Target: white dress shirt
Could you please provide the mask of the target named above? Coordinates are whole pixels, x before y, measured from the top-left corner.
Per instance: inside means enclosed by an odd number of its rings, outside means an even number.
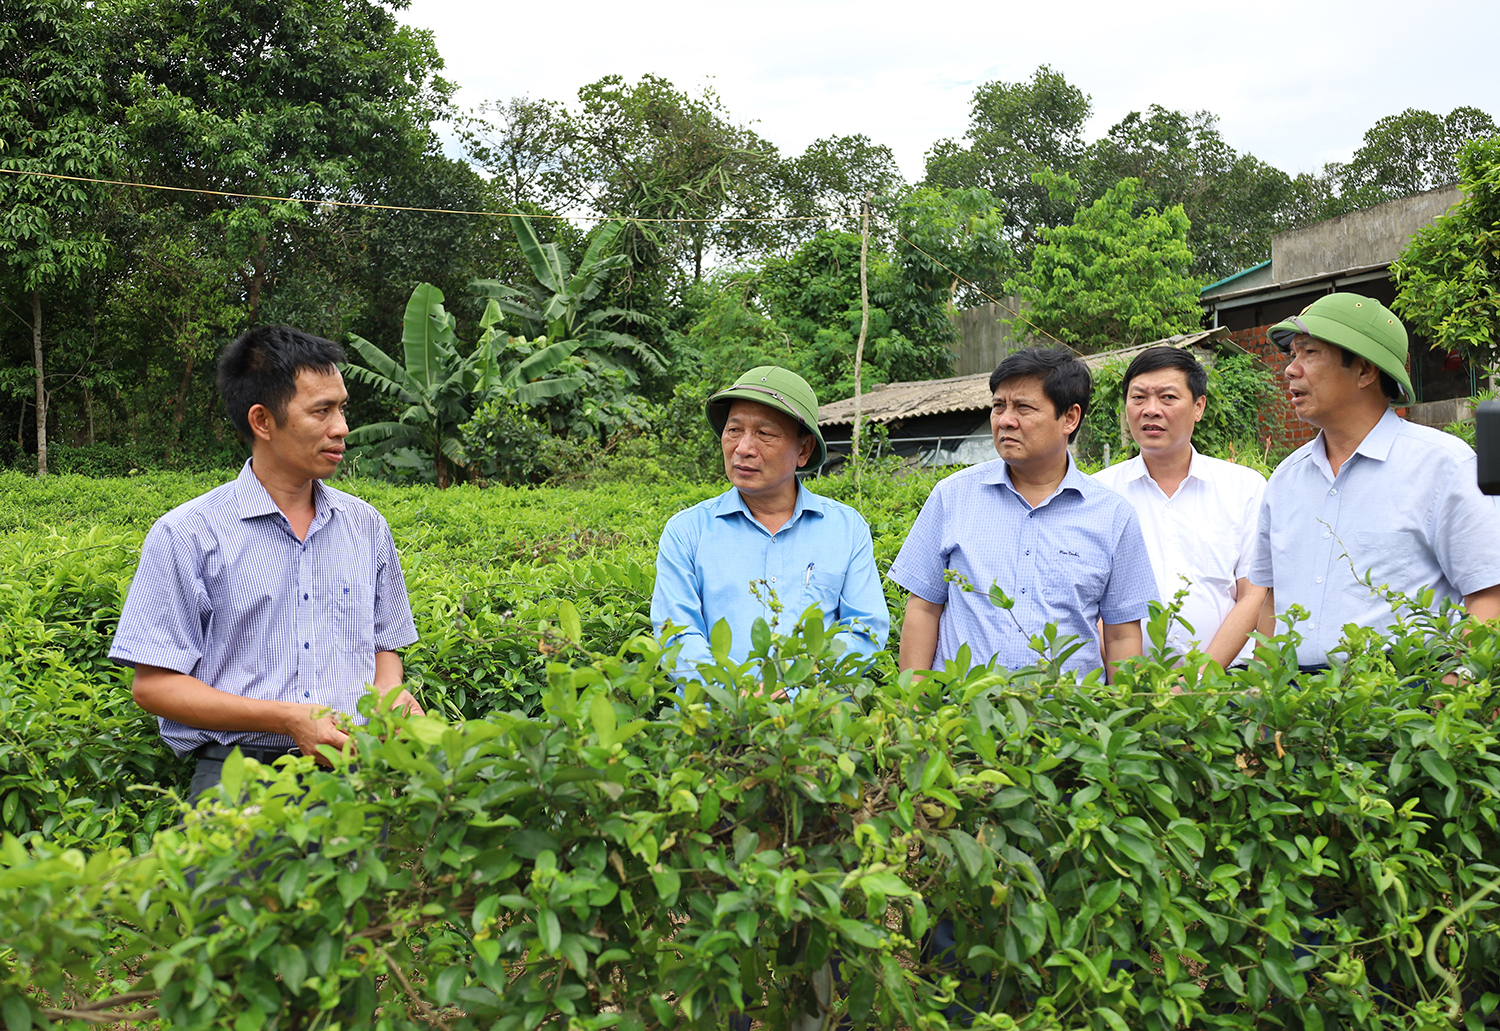
[[[1326,664],[1338,647],[1346,624],[1383,629],[1396,619],[1389,602],[1363,581],[1368,573],[1374,586],[1386,585],[1409,596],[1431,587],[1437,598],[1455,600],[1500,583],[1500,511],[1478,491],[1475,453],[1453,435],[1403,420],[1388,410],[1334,475],[1321,434],[1286,458],[1274,472],[1266,493],[1249,580],[1273,588],[1278,617],[1295,603],[1308,611],[1309,617],[1296,628],[1304,636],[1297,653],[1300,665]]]
[[[1247,578],[1256,541],[1259,512],[1267,480],[1255,470],[1203,455],[1192,449],[1188,475],[1169,498],[1151,476],[1141,455],[1099,471],[1094,478],[1123,496],[1137,512],[1163,603],[1170,604],[1180,589],[1189,589],[1179,615],[1192,629],[1192,633],[1175,620],[1168,633],[1168,644],[1175,650],[1206,649],[1238,598],[1238,579]],[[1254,646],[1249,641],[1239,657],[1246,658]]]

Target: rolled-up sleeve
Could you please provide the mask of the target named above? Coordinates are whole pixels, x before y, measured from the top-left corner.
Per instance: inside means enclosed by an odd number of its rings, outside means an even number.
[[[948,558],[944,548],[945,518],[942,492],[935,490],[929,495],[907,536],[889,573],[891,579],[906,590],[933,604],[947,604],[948,588],[945,576]]]
[[[1122,520],[1117,537],[1108,582],[1099,603],[1099,617],[1106,625],[1116,625],[1145,619],[1149,614],[1149,602],[1159,599],[1158,587],[1138,519],[1129,506],[1121,506]]]
[[[374,615],[374,651],[393,651],[409,646],[418,640],[404,576],[390,528],[382,522],[382,532],[377,539],[376,552],[376,573]]]
[[[197,550],[179,536],[184,531],[158,522],[146,536],[138,568],[130,585],[109,655],[112,660],[131,667],[145,664],[191,675],[204,653],[204,635],[214,611],[203,577]]]

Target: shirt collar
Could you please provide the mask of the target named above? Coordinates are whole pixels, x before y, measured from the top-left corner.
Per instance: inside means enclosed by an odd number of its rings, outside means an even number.
[[[252,459],[247,459],[235,481],[235,490],[240,519],[250,519],[270,515],[282,515],[281,511],[252,470]],[[326,489],[320,479],[313,482],[313,497],[315,512],[313,525],[321,527],[333,510],[343,507],[336,491]]]
[[[1151,477],[1143,455],[1138,454],[1122,464],[1121,478],[1127,482],[1138,479]],[[1188,472],[1184,481],[1194,479],[1203,480],[1204,465],[1201,460],[1201,454],[1197,452],[1196,447],[1190,444],[1190,462]]]
[[[729,517],[736,513],[741,513],[754,524],[759,525],[737,488],[732,487],[720,496],[714,508],[714,514],[719,517]],[[792,525],[806,512],[821,516],[825,513],[824,498],[803,487],[799,481],[793,516],[783,529]]]
[[[1361,455],[1371,459],[1383,462],[1388,459],[1392,448],[1400,433],[1400,419],[1392,408],[1388,408],[1354,450],[1353,455]],[[1325,434],[1320,430],[1311,452],[1314,462],[1330,481],[1335,479],[1327,454]]]
[[[1067,470],[1057,489],[1042,505],[1066,491],[1070,489],[1086,499],[1095,485],[1093,481],[1081,472],[1069,453],[1067,457],[1068,465]],[[1008,464],[1001,458],[988,463],[981,474],[981,482],[988,484],[1005,486],[1019,497],[1020,493],[1015,487],[1010,476]]]

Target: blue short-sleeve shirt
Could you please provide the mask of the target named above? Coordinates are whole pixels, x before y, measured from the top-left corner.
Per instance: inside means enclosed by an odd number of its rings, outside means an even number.
[[[777,628],[785,634],[810,605],[819,605],[826,626],[836,632],[851,654],[869,655],[882,647],[889,629],[889,613],[875,564],[870,530],[864,518],[850,506],[814,493],[799,484],[793,517],[773,534],[754,518],[736,487],[676,514],[668,521],[659,542],[651,618],[658,633],[669,622],[680,631],[673,639],[682,643],[674,676],[695,678],[697,664],[713,662],[708,640],[714,624],[725,618],[732,633],[731,660],[743,664],[752,646],[750,633],[756,617],[777,624],[777,618],[763,600],[773,591],[782,608]]]
[[[934,669],[942,669],[966,643],[976,663],[996,657],[1005,668],[1019,668],[1039,661],[1029,642],[1051,622],[1061,634],[1077,636],[1084,645],[1063,664],[1065,669],[1084,672],[1103,666],[1096,623],[1117,624],[1146,619],[1151,601],[1158,599],[1156,582],[1137,517],[1128,502],[1076,468],[1072,460],[1058,490],[1034,509],[1013,487],[1005,461],[998,459],[954,473],[934,487],[888,575],[902,587],[929,602],[943,605]],[[993,605],[988,596],[994,582],[1015,602],[1009,611]],[[975,590],[963,591],[961,584],[944,580],[948,569],[960,574]]]
[[[247,462],[238,478],[172,510],[156,522],[147,536],[109,655],[123,665],[147,664],[187,674],[225,693],[258,699],[321,704],[359,719],[356,705],[375,675],[375,653],[402,648],[418,640],[403,577],[389,526],[370,504],[320,482],[314,485],[315,514],[305,539],[300,541]],[[290,748],[295,743],[285,735],[200,730],[159,718],[163,740],[181,755],[209,742]]]
[[[1500,583],[1500,511],[1478,489],[1474,451],[1453,435],[1403,420],[1389,409],[1334,475],[1322,434],[1284,459],[1269,479],[1260,515],[1257,541],[1248,576],[1252,583],[1273,589],[1278,616],[1296,603],[1310,614],[1296,629],[1304,636],[1297,653],[1300,665],[1325,665],[1348,624],[1383,629],[1396,619],[1390,604],[1371,587],[1385,585],[1411,596],[1431,586],[1439,598],[1457,599]]]

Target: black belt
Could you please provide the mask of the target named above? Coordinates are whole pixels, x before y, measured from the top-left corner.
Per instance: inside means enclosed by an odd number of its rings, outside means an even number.
[[[196,758],[214,761],[222,761],[227,759],[237,747],[244,757],[254,759],[264,764],[268,764],[285,755],[299,756],[303,753],[296,747],[265,747],[239,744],[229,745],[210,743],[199,746],[192,753]]]

